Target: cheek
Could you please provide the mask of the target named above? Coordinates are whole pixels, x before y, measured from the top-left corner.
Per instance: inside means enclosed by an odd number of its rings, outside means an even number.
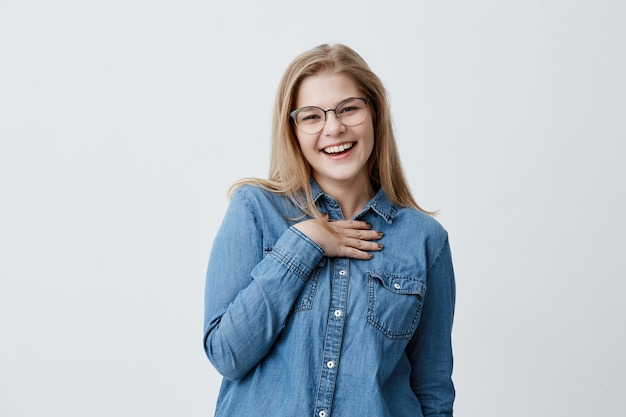
[[[293,140],[296,146],[297,147],[303,152],[305,152],[307,144],[306,139],[305,137],[300,136],[296,133],[294,133],[293,138],[295,139]]]
[[[367,143],[371,153],[373,153],[376,147],[375,133],[373,128],[374,127],[370,125],[364,133],[364,137],[368,139],[366,141]]]
[[[311,158],[315,156],[317,152],[316,145],[316,139],[315,135],[297,136],[296,134],[296,143],[305,159],[310,165],[311,161]]]
[[[309,146],[310,146],[309,141],[307,141],[307,138],[301,136],[297,136],[296,134],[296,142],[297,144],[303,152],[306,152]]]
[[[367,142],[368,146],[368,150],[367,159],[368,164],[372,164],[373,162],[376,158],[377,151],[376,150],[376,141],[373,133],[373,131],[369,137],[370,138]]]

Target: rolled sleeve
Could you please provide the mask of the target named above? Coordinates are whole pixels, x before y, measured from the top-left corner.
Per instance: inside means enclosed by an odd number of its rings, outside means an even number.
[[[270,254],[271,260],[279,265],[265,265],[262,261],[255,269],[252,275],[261,277],[268,274],[260,272],[270,270],[277,267],[278,269],[285,268],[289,273],[294,275],[304,281],[308,280],[312,270],[322,257],[324,253],[322,248],[293,226],[288,229],[284,233],[274,246]]]

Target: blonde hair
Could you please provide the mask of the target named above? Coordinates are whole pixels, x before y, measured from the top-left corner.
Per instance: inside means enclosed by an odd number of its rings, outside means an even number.
[[[304,213],[320,218],[321,216],[312,199],[310,183],[311,169],[300,148],[290,116],[302,79],[323,71],[330,71],[348,76],[369,100],[369,107],[373,118],[374,134],[374,147],[368,162],[370,177],[373,182],[380,185],[389,199],[398,206],[413,207],[423,212],[412,196],[402,168],[392,127],[392,123],[386,91],[379,77],[373,73],[361,56],[352,49],[342,44],[331,45],[323,44],[303,53],[294,59],[287,68],[279,84],[275,102],[269,175],[268,179],[246,178],[237,182],[231,187],[230,194],[243,185],[253,184],[272,192],[287,195]]]

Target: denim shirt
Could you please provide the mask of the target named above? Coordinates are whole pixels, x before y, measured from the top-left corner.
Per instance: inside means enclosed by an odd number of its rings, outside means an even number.
[[[207,273],[205,296],[204,347],[210,362],[224,378],[217,402],[216,416],[240,417],[266,415],[281,417],[451,416],[455,392],[451,378],[452,362],[451,334],[455,299],[455,284],[447,233],[432,217],[412,208],[402,208],[393,204],[381,189],[355,218],[372,224],[372,229],[382,231],[384,248],[369,260],[325,257],[323,249],[292,225],[303,220],[301,212],[285,197],[248,185],[235,192],[213,245]],[[312,182],[313,196],[321,212],[328,213],[331,220],[344,219],[338,203]]]

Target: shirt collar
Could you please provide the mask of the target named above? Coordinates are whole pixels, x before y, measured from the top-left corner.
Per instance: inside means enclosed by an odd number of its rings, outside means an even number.
[[[382,187],[380,187],[373,198],[366,204],[361,212],[356,217],[360,217],[370,210],[374,211],[388,223],[391,224],[398,208],[395,204],[388,199]],[[318,204],[319,199],[323,196],[328,200],[335,200],[324,192],[312,177],[310,182],[311,188],[311,192],[314,203]]]

